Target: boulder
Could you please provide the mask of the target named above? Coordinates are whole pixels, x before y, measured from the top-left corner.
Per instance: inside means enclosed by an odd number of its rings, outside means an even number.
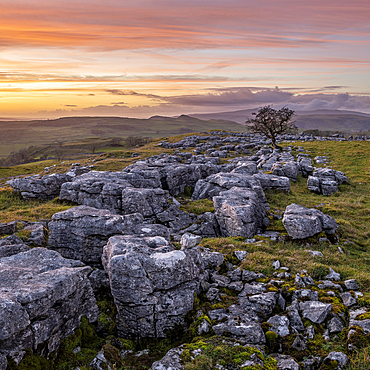
[[[234,187],[229,190],[221,192],[219,196],[215,196],[213,199],[215,210],[215,215],[221,231],[221,235],[226,237],[233,236],[241,236],[249,238],[257,234],[260,230],[269,225],[269,221],[262,202],[255,191],[236,187]]]
[[[15,254],[16,254],[30,250],[30,247],[25,244],[20,238],[14,235],[13,235],[0,239],[0,258],[5,257],[9,257]]]
[[[183,350],[182,346],[181,346],[169,350],[164,357],[160,360],[153,363],[150,370],[183,370],[184,366],[182,365],[181,356]]]
[[[264,333],[260,324],[252,321],[248,322],[241,322],[236,319],[230,319],[225,322],[215,325],[212,328],[216,335],[227,335],[240,341],[244,344],[263,344],[267,341]]]
[[[332,308],[332,305],[330,304],[323,303],[319,301],[305,301],[307,302],[303,302],[299,303],[299,308],[302,312],[302,317],[308,319],[314,323],[319,324],[321,324],[326,319],[327,315],[331,312]]]
[[[338,227],[336,221],[330,216],[326,215],[320,211],[312,208],[310,209],[293,203],[286,208],[282,222],[289,236],[295,239],[303,239],[314,235],[323,231],[328,234],[334,234]]]
[[[77,206],[65,211],[54,214],[49,225],[49,244],[50,248],[56,250],[67,258],[78,259],[86,263],[97,267],[101,266],[101,257],[104,247],[111,236],[119,234],[137,234],[141,236],[151,236],[153,227],[156,232],[160,229],[165,229],[165,236],[169,237],[168,229],[161,225],[150,225],[143,224],[143,217],[140,213],[136,213],[128,215],[120,215],[114,214],[107,210],[98,209],[86,206]]]
[[[281,190],[287,192],[291,191],[290,190],[290,182],[288,177],[278,176],[273,175],[271,174],[260,173],[253,175],[253,177],[259,180],[263,190],[270,189],[274,189]]]
[[[338,370],[346,368],[347,363],[348,365],[349,360],[348,356],[342,352],[336,352],[332,351],[334,352],[330,352],[327,357],[323,360],[323,365],[330,365],[333,361],[337,361],[337,365],[334,370]]]
[[[267,321],[270,325],[272,325],[270,330],[276,332],[280,337],[284,337],[290,334],[289,327],[289,320],[286,316],[282,316],[276,315],[272,317]]]
[[[188,227],[193,221],[190,215],[186,212],[182,210],[174,204],[172,204],[162,212],[156,214],[156,219],[161,223],[168,227],[171,231],[171,233],[176,233]]]
[[[140,213],[145,217],[152,217],[161,212],[169,206],[169,192],[164,190],[160,188],[151,189],[143,188],[134,188],[130,187],[126,188],[122,191],[122,198],[121,213],[124,214]]]
[[[30,348],[34,351],[42,344],[44,356],[58,349],[60,341],[73,333],[75,329],[79,327],[82,316],[86,316],[90,322],[96,321],[98,317],[98,309],[88,276],[93,269],[85,266],[79,261],[65,259],[59,253],[43,248],[34,248],[28,251],[0,259],[0,353],[7,356],[18,358],[22,358],[25,349]]]
[[[37,175],[29,176],[22,178],[18,178],[7,181],[7,184],[13,188],[15,192],[19,192],[24,199],[28,200],[32,199],[49,200],[58,197],[62,185],[67,182],[71,181],[74,178],[66,174],[61,174],[57,173],[55,174],[47,175],[43,176]]]
[[[220,192],[228,190],[234,187],[238,187],[247,189],[255,191],[263,205],[268,209],[268,204],[260,182],[254,176],[248,175],[241,173],[217,173],[219,174],[212,175],[203,180],[199,180],[196,185],[192,197],[194,200],[203,199],[211,199],[215,196],[219,195]]]
[[[171,195],[175,196],[179,194],[184,193],[185,187],[194,188],[198,180],[203,179],[215,173],[219,172],[219,167],[215,165],[210,163],[206,164],[193,164],[187,165],[181,164],[173,166],[166,167],[161,171],[162,177],[161,179],[163,188],[169,191]]]
[[[80,205],[84,205],[100,209],[107,209],[114,213],[122,214],[122,194],[123,190],[130,187],[143,188],[161,188],[160,177],[158,171],[138,171],[127,173],[122,172],[100,171],[92,171],[77,177],[71,182],[63,184],[60,191],[60,199],[70,201]]]
[[[199,249],[196,247],[191,249],[175,250],[170,243],[161,237],[145,238],[139,238],[132,236],[112,236],[104,248],[102,260],[105,270],[108,274],[112,293],[118,310],[117,319],[117,327],[119,336],[127,338],[150,337],[156,337],[161,338],[166,337],[166,331],[177,325],[183,325],[185,316],[193,307],[194,293],[199,292],[200,282],[200,276],[204,268],[202,262]]]
[[[17,230],[17,222],[15,221],[7,223],[0,223],[0,236],[3,235],[9,235],[14,234]]]
[[[308,177],[307,186],[308,189],[317,193],[322,194],[327,196],[332,194],[338,191],[338,186],[344,183],[348,183],[348,179],[343,172],[334,170],[329,168],[317,168],[312,175]]]

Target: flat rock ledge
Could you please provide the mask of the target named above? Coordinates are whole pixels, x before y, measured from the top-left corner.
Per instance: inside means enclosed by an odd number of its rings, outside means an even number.
[[[0,357],[12,357],[18,363],[23,357],[27,348],[36,352],[39,345],[43,343],[43,350],[40,354],[45,356],[58,349],[61,340],[72,334],[74,330],[80,326],[81,318],[85,315],[91,323],[98,319],[98,307],[87,275],[92,271],[91,267],[85,266],[79,261],[65,259],[59,253],[43,248],[35,248],[28,251],[0,259]]]

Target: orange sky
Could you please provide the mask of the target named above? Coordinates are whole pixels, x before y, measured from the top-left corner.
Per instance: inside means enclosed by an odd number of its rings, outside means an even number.
[[[111,115],[147,117],[156,114],[173,114],[234,110],[270,104],[277,106],[287,104],[295,109],[312,109],[325,108],[370,111],[370,9],[368,0],[343,1],[240,0],[216,1],[212,0],[155,0],[105,0],[74,1],[66,0],[2,0],[0,4],[0,117],[55,117],[71,115]]]

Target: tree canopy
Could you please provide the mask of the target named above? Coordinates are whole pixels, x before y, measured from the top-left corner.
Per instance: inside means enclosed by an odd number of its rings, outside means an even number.
[[[276,140],[276,136],[279,134],[284,134],[294,132],[297,128],[294,124],[294,120],[295,112],[287,107],[284,107],[279,110],[275,110],[269,105],[259,108],[258,113],[251,113],[256,117],[247,119],[246,124],[250,129],[253,133],[259,133],[263,134],[272,141],[272,145],[277,149]]]

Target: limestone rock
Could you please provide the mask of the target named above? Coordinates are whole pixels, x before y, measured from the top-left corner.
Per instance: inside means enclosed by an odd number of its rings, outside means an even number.
[[[323,322],[331,311],[332,310],[332,306],[333,305],[324,303],[317,301],[305,301],[307,302],[303,302],[299,303],[299,308],[302,312],[302,314],[303,318],[307,318],[308,319],[314,323],[319,324]]]
[[[70,335],[80,324],[81,316],[86,315],[90,322],[97,320],[98,310],[88,276],[91,271],[90,267],[82,266],[80,261],[64,259],[59,253],[42,248],[34,248],[28,251],[0,259],[0,343],[0,353],[8,355],[13,357],[26,348],[36,349],[39,344],[44,343],[45,355],[57,349],[61,340]]]
[[[289,327],[289,320],[286,316],[282,316],[276,315],[272,317],[267,321],[267,322],[272,325],[271,330],[277,333],[280,337],[284,337],[290,334]]]
[[[290,190],[290,182],[288,177],[284,177],[272,175],[270,174],[259,173],[254,175],[253,176],[253,177],[259,180],[263,189],[263,190],[270,189],[275,189],[284,191],[289,192]]]
[[[50,248],[56,250],[67,258],[77,259],[94,266],[101,266],[101,257],[103,249],[107,242],[110,236],[121,234],[134,234],[138,226],[143,224],[143,216],[138,213],[123,216],[114,214],[107,210],[98,209],[86,206],[77,206],[65,211],[57,213],[52,216],[52,220],[49,224],[49,242]]]
[[[286,208],[283,219],[283,224],[286,229],[288,234],[294,239],[303,239],[314,235],[323,231],[328,234],[334,234],[338,227],[336,221],[330,216],[326,215],[320,211],[312,208],[310,209],[293,203]]]
[[[199,278],[203,269],[198,248],[180,250],[176,250],[162,237],[146,238],[139,238],[132,236],[112,236],[105,247],[102,259],[105,270],[108,274],[112,293],[118,310],[117,325],[119,335],[123,337],[166,337],[166,331],[176,324],[182,324],[186,313],[193,308],[194,293],[199,291]]]
[[[140,188],[134,188],[130,187],[126,188],[122,191],[122,197],[121,214],[125,214],[140,213],[145,217],[150,217],[154,216],[162,211],[169,206],[169,192],[159,188],[154,189]]]
[[[234,187],[227,191],[221,192],[220,195],[213,198],[215,209],[215,215],[221,230],[221,234],[226,237],[231,236],[253,237],[261,229],[269,225],[269,221],[263,206],[257,194],[253,191],[236,187]]]
[[[62,184],[63,184],[72,180],[72,177],[66,174],[60,174],[56,173],[56,174],[41,176],[37,175],[20,178],[13,179],[8,181],[7,184],[13,188],[15,192],[19,192],[23,198],[27,200],[34,199],[48,200],[56,198],[59,194]]]

